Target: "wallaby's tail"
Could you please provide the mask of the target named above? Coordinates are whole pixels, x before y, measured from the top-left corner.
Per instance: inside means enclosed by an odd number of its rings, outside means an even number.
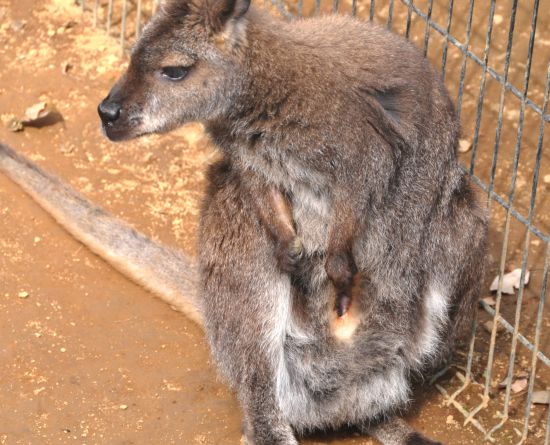
[[[65,184],[56,177],[45,172],[30,160],[17,153],[8,146],[0,144],[0,170],[21,187],[71,234],[85,245],[120,271],[201,325],[202,321],[197,296],[197,273],[195,260],[181,253],[157,244],[88,201],[85,197]]]

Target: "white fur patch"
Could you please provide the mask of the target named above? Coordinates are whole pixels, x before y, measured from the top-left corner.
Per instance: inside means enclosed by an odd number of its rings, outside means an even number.
[[[433,355],[436,351],[440,338],[440,333],[447,318],[448,304],[448,295],[438,286],[432,283],[427,292],[424,299],[424,326],[417,345],[420,355],[419,359],[423,360]]]
[[[299,234],[307,251],[313,251],[326,248],[328,241],[328,222],[331,214],[330,203],[328,199],[325,195],[315,193],[306,186],[295,185],[292,190],[294,195],[293,204],[293,215],[297,228]]]
[[[267,348],[273,363],[276,363],[275,372],[276,392],[278,394],[289,385],[284,353],[284,342],[288,328],[292,325],[291,318],[291,303],[290,284],[289,280],[278,280],[276,287],[270,290],[277,297],[270,300],[276,305],[273,311],[269,312],[273,314],[273,318],[268,322],[266,327],[269,327],[267,341]]]
[[[165,113],[161,113],[162,105],[157,97],[151,94],[148,97],[148,109],[143,111],[142,119],[141,130],[150,133],[154,133],[158,131],[163,128],[166,124],[166,120]]]

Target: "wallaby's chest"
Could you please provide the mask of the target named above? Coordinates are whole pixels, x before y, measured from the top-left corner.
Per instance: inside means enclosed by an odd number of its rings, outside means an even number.
[[[327,249],[330,222],[332,219],[332,211],[331,198],[328,190],[317,191],[312,189],[306,185],[295,183],[291,190],[291,196],[292,210],[298,236],[300,237],[307,251],[323,251]]]

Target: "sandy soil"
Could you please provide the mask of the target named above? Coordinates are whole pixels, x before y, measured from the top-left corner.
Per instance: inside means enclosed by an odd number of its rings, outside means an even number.
[[[0,444],[131,444],[150,443],[237,444],[240,437],[240,413],[235,397],[216,376],[202,332],[198,327],[113,270],[67,234],[16,186],[0,175],[0,339],[0,407]],[[82,18],[78,8],[68,0],[20,0],[16,2],[0,1],[0,138],[58,175],[105,208],[155,239],[193,253],[198,210],[203,184],[203,172],[214,152],[198,126],[190,126],[173,134],[114,145],[101,136],[95,108],[124,68],[125,59],[121,57],[117,39],[91,27],[91,13]],[[470,426],[463,427],[461,414],[445,405],[439,393],[431,389],[419,394],[410,416],[413,425],[448,444],[481,444],[481,435]],[[54,124],[13,133],[5,127],[12,118],[22,116],[26,108],[42,100],[54,105],[63,119]],[[357,437],[352,430],[306,437],[305,444],[369,444],[371,439]],[[500,233],[497,227],[492,234],[496,258]],[[472,111],[474,101],[465,99],[464,109]],[[547,411],[537,408],[537,422],[541,420]],[[536,291],[527,302],[536,308]],[[501,361],[506,359],[506,345],[503,341]],[[520,227],[516,228],[518,246],[522,239]],[[473,392],[466,399],[479,397]]]

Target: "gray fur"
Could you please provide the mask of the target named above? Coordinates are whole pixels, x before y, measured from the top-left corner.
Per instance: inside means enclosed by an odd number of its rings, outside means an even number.
[[[148,25],[134,51],[128,71],[105,100],[121,105],[117,121],[104,121],[105,132],[113,141],[169,130],[193,119],[202,121],[224,157],[208,171],[209,186],[202,208],[199,238],[200,300],[207,336],[217,365],[239,396],[245,420],[245,434],[249,444],[296,444],[295,433],[354,424],[378,437],[384,444],[431,443],[409,429],[382,420],[391,419],[409,404],[412,376],[426,374],[441,364],[470,320],[479,292],[485,257],[486,217],[455,157],[459,126],[451,100],[437,73],[410,43],[377,26],[346,17],[324,17],[286,23],[254,9],[246,12],[247,0],[195,1],[169,3]],[[296,229],[307,255],[306,266],[296,281],[278,269],[272,242],[254,209],[255,183],[276,187],[290,197]],[[357,326],[345,340],[332,329],[334,291],[323,265],[332,233],[353,234],[352,252],[360,274],[353,301]],[[178,82],[167,81],[159,74],[162,66],[190,66],[188,77]],[[67,207],[67,220],[75,217]]]

